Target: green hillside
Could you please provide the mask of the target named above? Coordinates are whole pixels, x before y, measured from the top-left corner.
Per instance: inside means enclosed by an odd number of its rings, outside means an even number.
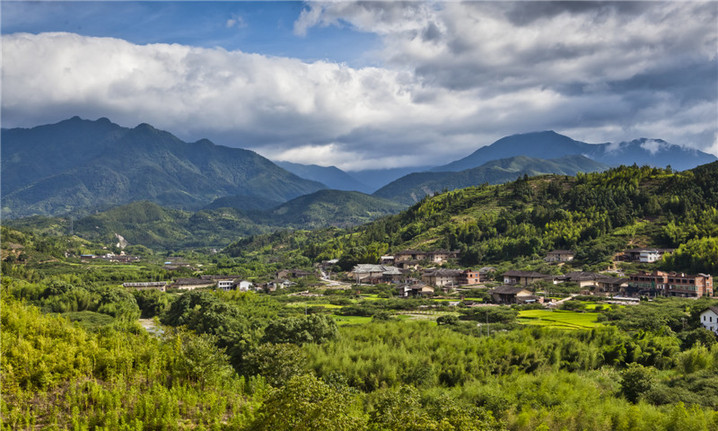
[[[515,179],[519,176],[526,175],[533,176],[550,173],[564,175],[574,175],[579,172],[596,172],[606,170],[608,166],[579,155],[572,155],[550,160],[521,156],[495,160],[478,167],[458,172],[429,172],[413,173],[388,184],[375,192],[374,196],[386,198],[409,205],[414,204],[425,196],[443,191],[452,190],[483,184],[501,184]]]
[[[548,251],[558,248],[577,250],[577,262],[605,267],[615,253],[629,246],[657,246],[679,248],[666,264],[692,271],[718,271],[718,162],[682,172],[646,167],[618,167],[603,173],[581,174],[574,177],[550,175],[531,178],[525,177],[504,185],[471,187],[426,198],[400,214],[383,218],[352,230],[329,230],[248,238],[227,248],[228,254],[262,259],[262,252],[276,253],[280,248],[316,260],[341,258],[347,265],[358,262],[375,262],[380,255],[407,248],[430,249],[441,248],[462,250],[462,265],[503,262],[520,258],[538,258]]]
[[[39,216],[4,221],[4,224],[15,228],[57,235],[65,235],[71,232],[84,239],[111,244],[117,242],[115,234],[119,234],[131,244],[164,249],[178,249],[192,247],[223,247],[240,238],[272,231],[281,228],[312,228],[332,226],[347,227],[369,222],[382,216],[399,212],[405,206],[357,192],[326,190],[297,198],[271,210],[242,210],[224,207],[193,212],[168,208],[148,201],[142,201],[116,207],[106,211],[76,219]]]
[[[407,206],[384,199],[358,192],[333,190],[322,190],[311,194],[298,197],[266,213],[263,217],[265,222],[273,225],[290,226],[309,228],[318,228],[332,226],[352,226],[368,222],[383,216],[397,213]]]

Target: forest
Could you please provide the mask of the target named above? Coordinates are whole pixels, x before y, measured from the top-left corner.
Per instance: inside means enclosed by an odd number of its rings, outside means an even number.
[[[2,280],[0,294],[0,352],[2,429],[90,430],[515,430],[718,430],[718,338],[700,326],[699,313],[718,304],[718,299],[660,298],[632,305],[612,304],[599,297],[576,296],[553,311],[535,305],[489,306],[486,292],[403,300],[389,284],[332,289],[310,277],[285,290],[268,293],[214,290],[144,290],[122,287],[126,281],[157,281],[200,274],[237,274],[259,282],[282,267],[308,268],[324,259],[339,258],[336,270],[406,247],[458,248],[464,257],[455,265],[494,264],[499,268],[529,266],[544,251],[558,247],[576,247],[578,264],[585,268],[602,267],[614,252],[633,243],[677,248],[653,267],[715,272],[718,226],[718,163],[682,173],[653,168],[621,167],[605,173],[563,177],[520,178],[504,186],[479,186],[428,197],[404,212],[354,229],[281,231],[240,240],[224,252],[211,254],[185,249],[174,254],[133,244],[131,252],[144,255],[141,261],[127,264],[82,261],[79,255],[113,248],[85,239],[2,227]],[[169,270],[162,262],[177,255],[193,263],[194,268]]]

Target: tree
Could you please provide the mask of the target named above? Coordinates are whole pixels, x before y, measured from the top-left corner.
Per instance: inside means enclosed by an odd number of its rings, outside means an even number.
[[[344,431],[352,431],[364,428],[365,422],[355,399],[346,392],[333,388],[313,375],[306,374],[292,377],[285,385],[280,388],[272,390],[264,403],[257,412],[257,418],[249,429],[253,431]]]
[[[271,322],[265,329],[265,334],[262,341],[276,344],[281,343],[291,343],[300,345],[306,343],[321,343],[333,340],[338,337],[338,327],[334,319],[328,316],[315,314],[311,315],[298,317],[288,317]]]
[[[266,378],[267,382],[274,386],[279,386],[293,377],[304,372],[306,365],[306,355],[300,347],[294,344],[280,344],[266,343],[259,346],[245,356],[242,368],[244,373],[248,375],[261,375]]]
[[[653,386],[654,376],[651,368],[643,366],[639,364],[633,363],[622,373],[621,386],[621,392],[631,403],[637,403],[642,394],[643,394],[650,390]]]

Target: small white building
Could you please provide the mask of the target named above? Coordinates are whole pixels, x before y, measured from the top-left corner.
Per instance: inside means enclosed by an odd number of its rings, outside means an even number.
[[[653,263],[661,259],[662,255],[662,251],[656,250],[643,250],[639,252],[639,262],[644,263]]]
[[[234,288],[234,280],[232,279],[221,279],[217,281],[217,285],[218,289],[224,290],[226,291],[235,289]]]
[[[710,307],[706,310],[700,314],[700,322],[703,327],[716,334],[718,334],[718,307]]]
[[[250,290],[253,286],[253,285],[250,281],[242,280],[237,284],[237,289],[240,291],[245,292]]]

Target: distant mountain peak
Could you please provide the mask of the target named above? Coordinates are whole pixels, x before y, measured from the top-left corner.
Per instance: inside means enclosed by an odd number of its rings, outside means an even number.
[[[583,155],[589,158],[612,166],[637,164],[664,167],[669,165],[679,170],[683,170],[714,161],[716,157],[702,151],[673,144],[657,138],[642,138],[626,142],[591,144],[575,140],[552,130],[524,133],[507,136],[477,150],[465,158],[432,169],[432,171],[448,171],[455,172],[480,166],[490,161],[522,155],[531,157],[555,159],[568,155]]]

